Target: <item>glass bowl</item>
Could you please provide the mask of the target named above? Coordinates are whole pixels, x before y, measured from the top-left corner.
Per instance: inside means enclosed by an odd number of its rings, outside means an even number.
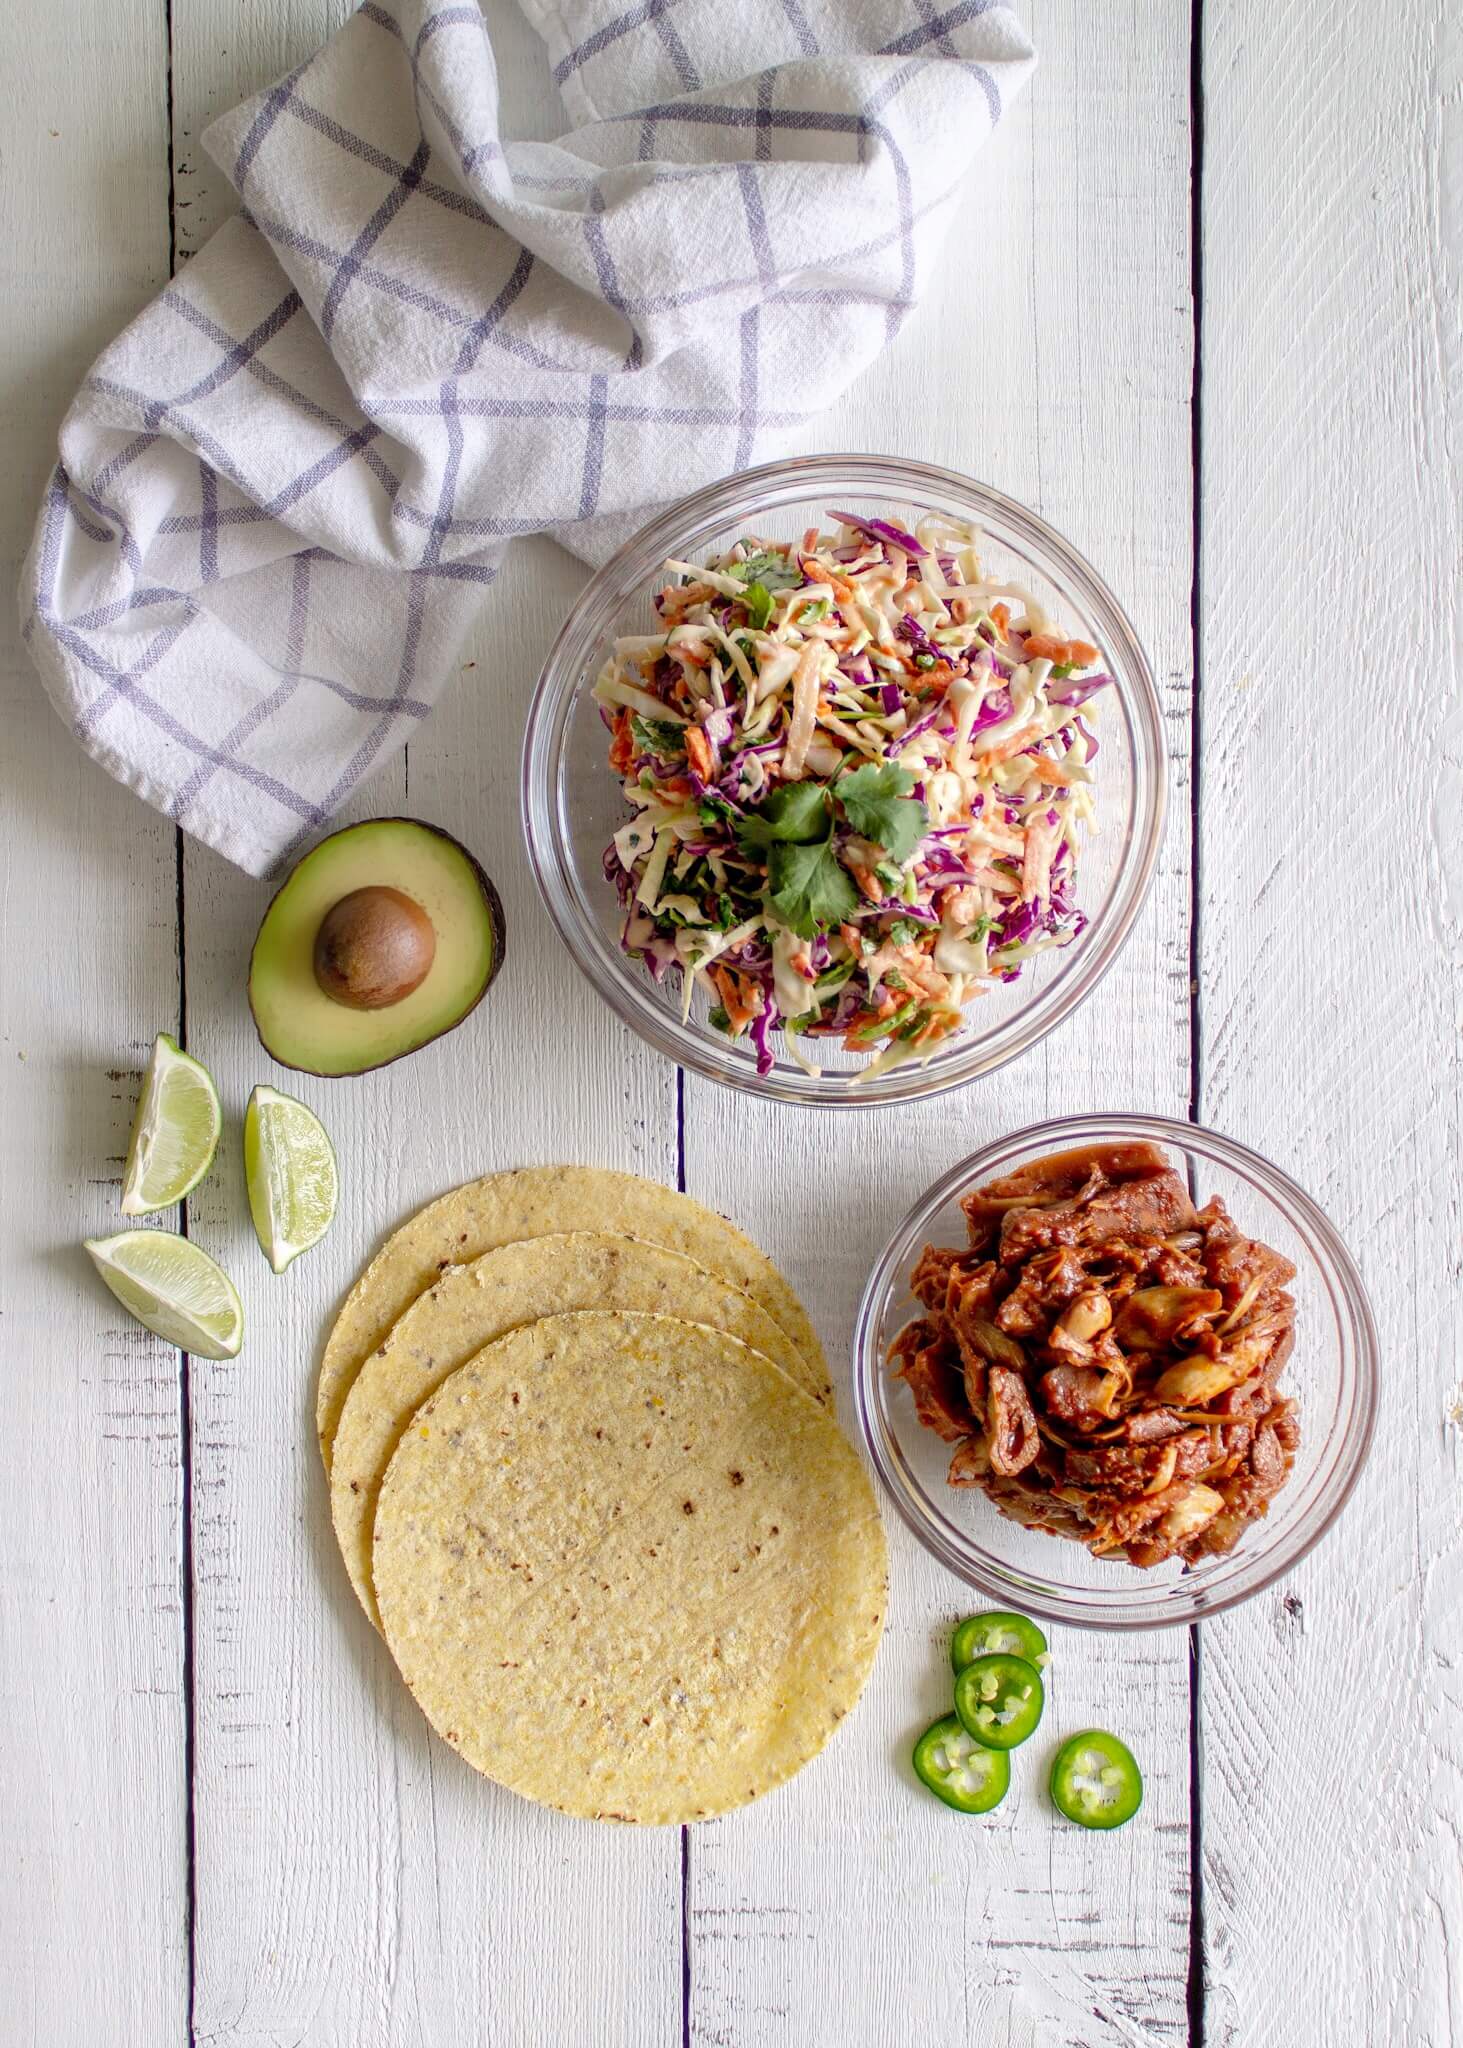
[[[684,499],[643,528],[589,581],[550,650],[530,711],[523,763],[523,806],[529,854],[551,918],[580,968],[620,1019],[663,1054],[713,1080],[794,1103],[866,1108],[930,1096],[991,1071],[1030,1048],[1086,998],[1113,963],[1141,907],[1155,867],[1165,810],[1166,754],[1160,707],[1149,664],[1126,615],[1101,579],[1057,533],[1012,499],[950,471],[891,457],[831,456],[785,460],[723,480]],[[617,635],[654,629],[653,597],[666,558],[696,559],[751,531],[777,538],[824,520],[831,506],[903,522],[928,509],[973,522],[984,535],[983,567],[1027,586],[1061,628],[1097,643],[1115,685],[1090,704],[1102,749],[1096,770],[1099,823],[1080,848],[1077,901],[1091,922],[1078,941],[1030,961],[1019,981],[996,984],[969,1007],[970,1028],[942,1043],[926,1064],[908,1063],[860,1084],[855,1077],[869,1059],[817,1040],[821,1075],[811,1075],[793,1060],[776,1032],[774,1070],[760,1078],[750,1040],[729,1040],[706,1021],[707,1004],[700,992],[686,1023],[669,977],[661,988],[619,949],[620,911],[601,864],[612,834],[630,815],[607,761],[608,738],[590,691]]]
[[[1313,1548],[1337,1518],[1366,1461],[1375,1422],[1379,1371],[1377,1335],[1363,1284],[1346,1247],[1316,1203],[1281,1171],[1250,1149],[1201,1127],[1151,1116],[1106,1114],[1068,1117],[1028,1127],[969,1156],[932,1187],[900,1224],[869,1280],[861,1302],[854,1337],[854,1382],[860,1428],[875,1467],[904,1521],[934,1557],[998,1606],[1073,1625],[1107,1629],[1143,1629],[1193,1623],[1232,1608],[1282,1578]],[[1229,1555],[1147,1568],[1089,1554],[1080,1543],[1028,1529],[1005,1518],[978,1489],[952,1489],[945,1483],[951,1448],[918,1422],[908,1390],[885,1365],[890,1341],[921,1310],[907,1288],[910,1273],[925,1243],[963,1245],[968,1237],[958,1199],[966,1190],[1051,1153],[1083,1144],[1152,1139],[1187,1176],[1196,1202],[1220,1195],[1239,1228],[1284,1254],[1297,1267],[1295,1346],[1279,1384],[1296,1399],[1302,1438],[1291,1477]]]

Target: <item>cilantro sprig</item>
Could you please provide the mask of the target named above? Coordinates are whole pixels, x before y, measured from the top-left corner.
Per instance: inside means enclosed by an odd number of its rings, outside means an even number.
[[[858,892],[835,852],[830,838],[811,844],[779,844],[773,848],[769,862],[769,903],[783,923],[800,936],[811,939],[821,931],[851,919],[859,904]]]
[[[890,859],[899,864],[908,859],[928,829],[928,815],[925,804],[908,796],[914,785],[913,775],[895,764],[870,762],[840,777],[834,788],[850,825],[857,833],[883,848]]]
[[[814,781],[780,785],[752,812],[739,822],[738,831],[743,844],[750,847],[762,847],[782,842],[807,844],[827,837],[831,827],[826,785]]]
[[[806,939],[852,918],[859,907],[859,893],[835,850],[834,831],[840,817],[852,830],[882,848],[887,858],[879,867],[906,862],[929,827],[926,805],[910,796],[914,777],[895,764],[870,762],[827,783],[809,781],[778,786],[759,807],[738,821],[737,834],[745,850],[766,852],[770,907],[787,927]]]

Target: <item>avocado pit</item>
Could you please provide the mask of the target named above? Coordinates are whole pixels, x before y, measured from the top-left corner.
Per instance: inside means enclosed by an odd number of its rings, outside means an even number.
[[[400,890],[381,884],[354,889],[336,902],[323,918],[312,949],[314,976],[324,995],[348,1008],[366,1011],[388,1008],[412,994],[427,977],[436,954],[436,931],[423,906]]]

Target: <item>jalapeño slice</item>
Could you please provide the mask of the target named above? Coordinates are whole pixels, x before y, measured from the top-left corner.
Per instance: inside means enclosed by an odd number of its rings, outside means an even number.
[[[972,1738],[955,1714],[936,1721],[917,1741],[912,1754],[913,1768],[923,1784],[942,1801],[959,1812],[977,1814],[990,1811],[1003,1800],[1010,1783],[1010,1760],[1001,1752],[983,1747]]]
[[[1039,1670],[1023,1658],[1003,1653],[990,1653],[977,1658],[958,1674],[955,1683],[955,1709],[960,1722],[976,1741],[993,1750],[1012,1750],[1028,1739],[1041,1720],[1044,1704],[1044,1688]]]
[[[1015,1655],[1042,1669],[1048,1660],[1047,1640],[1038,1626],[1027,1618],[1014,1612],[992,1611],[971,1616],[960,1623],[952,1636],[950,1651],[952,1666],[957,1674],[980,1656],[993,1653]]]
[[[1142,1775],[1133,1754],[1118,1738],[1103,1730],[1087,1730],[1070,1738],[1059,1751],[1051,1768],[1050,1791],[1054,1804],[1065,1817],[1086,1828],[1100,1830],[1118,1828],[1137,1812],[1143,1799]]]

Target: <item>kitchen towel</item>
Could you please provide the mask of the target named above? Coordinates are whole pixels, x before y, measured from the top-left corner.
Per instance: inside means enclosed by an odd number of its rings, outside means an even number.
[[[898,330],[927,279],[972,159],[1034,61],[1016,18],[987,0],[526,0],[574,128],[555,144],[503,141],[494,57],[478,0],[367,0],[323,49],[278,84],[214,122],[204,139],[243,207],[100,358],[70,409],[21,586],[24,631],[51,698],[82,744],[114,776],[235,863],[260,874],[310,836],[431,709],[512,536],[547,531],[593,562],[656,505],[777,451],[785,432],[830,402]]]

